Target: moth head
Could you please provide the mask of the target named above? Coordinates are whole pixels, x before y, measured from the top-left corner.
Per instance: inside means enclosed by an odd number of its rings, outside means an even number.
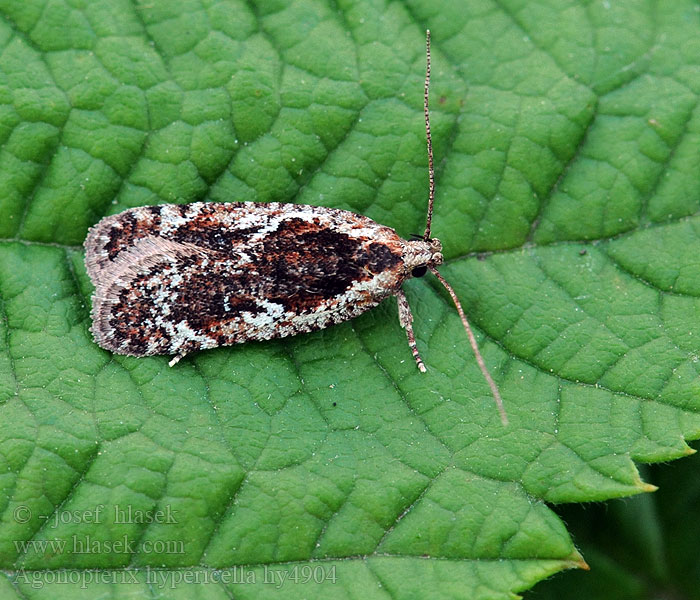
[[[421,277],[425,275],[430,268],[434,268],[443,263],[442,248],[441,242],[437,239],[430,239],[426,241],[422,240],[417,240],[407,241],[403,257],[407,272],[413,277]]]

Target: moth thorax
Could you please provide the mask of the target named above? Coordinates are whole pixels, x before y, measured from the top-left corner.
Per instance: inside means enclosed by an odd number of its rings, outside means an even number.
[[[403,260],[407,271],[411,272],[415,269],[422,267],[435,267],[443,263],[442,249],[441,242],[437,239],[430,239],[428,240],[419,240],[405,241]]]

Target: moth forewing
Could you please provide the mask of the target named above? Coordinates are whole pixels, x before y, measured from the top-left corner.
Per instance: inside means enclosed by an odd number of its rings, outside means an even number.
[[[93,299],[93,331],[99,344],[117,353],[139,356],[169,354],[181,357],[192,351],[254,340],[265,340],[316,330],[355,317],[398,291],[416,261],[431,254],[433,246],[422,242],[406,242],[392,229],[349,211],[302,205],[270,203],[202,203],[133,208],[102,221],[88,234],[86,264],[96,289]]]

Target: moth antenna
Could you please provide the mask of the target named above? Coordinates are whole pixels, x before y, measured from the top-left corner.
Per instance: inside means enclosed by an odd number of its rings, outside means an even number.
[[[498,388],[487,369],[484,361],[479,349],[474,335],[469,324],[460,302],[454,290],[451,286],[442,276],[435,267],[428,266],[429,270],[433,273],[448,292],[452,299],[456,307],[465,329],[478,364],[486,381],[488,383],[500,414],[501,420],[504,426],[508,425],[508,419],[500,393]]]
[[[433,153],[430,124],[429,109],[429,92],[431,69],[430,30],[426,30],[426,75],[424,89],[424,112],[426,131],[429,171],[429,196],[427,218],[426,228],[423,238],[426,241],[430,239],[431,231],[431,225],[433,209],[435,189],[435,185]]]

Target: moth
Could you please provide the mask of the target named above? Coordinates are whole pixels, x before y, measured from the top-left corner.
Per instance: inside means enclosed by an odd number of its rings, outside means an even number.
[[[295,204],[238,202],[226,203],[198,202],[187,205],[140,206],[103,219],[90,229],[85,242],[85,266],[96,289],[92,298],[92,333],[99,346],[114,353],[135,356],[172,355],[171,367],[190,352],[249,341],[274,339],[321,329],[356,317],[392,295],[397,298],[399,323],[405,329],[411,351],[420,372],[427,370],[418,350],[412,325],[413,316],[401,284],[411,277],[421,277],[430,271],[444,286],[454,302],[480,368],[492,392],[504,424],[508,422],[500,393],[487,369],[456,293],[436,269],[443,261],[441,242],[430,235],[435,192],[433,153],[429,118],[430,32],[426,34],[426,75],[424,89],[424,112],[428,153],[429,191],[426,229],[421,239],[405,240],[392,229],[364,216],[338,209]]]

